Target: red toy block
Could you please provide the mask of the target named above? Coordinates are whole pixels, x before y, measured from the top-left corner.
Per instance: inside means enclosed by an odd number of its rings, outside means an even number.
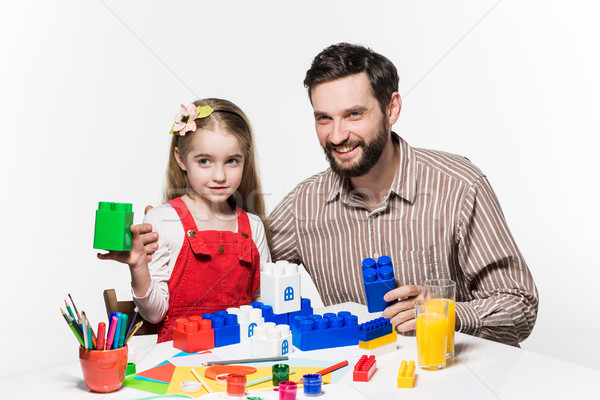
[[[176,324],[173,333],[173,346],[188,353],[191,353],[214,348],[214,332],[211,320],[202,318],[198,316],[187,318],[180,318],[176,320]]]
[[[355,365],[353,373],[353,381],[368,382],[374,373],[376,369],[376,363],[375,356],[371,355],[372,356],[363,355]]]

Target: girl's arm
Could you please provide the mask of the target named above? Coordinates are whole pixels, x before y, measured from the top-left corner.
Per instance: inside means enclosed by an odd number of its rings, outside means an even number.
[[[134,301],[139,308],[140,315],[149,322],[154,323],[161,321],[168,310],[169,300],[168,284],[172,270],[170,259],[173,254],[178,253],[179,248],[172,248],[174,243],[180,243],[184,233],[175,211],[169,206],[160,206],[148,212],[144,219],[144,224],[132,228],[132,250],[128,252],[110,252],[106,254],[99,254],[98,257],[102,259],[109,259],[124,263],[129,265],[131,277],[132,295]],[[159,238],[151,243],[156,246],[156,251],[151,257],[146,255],[148,246],[143,235],[138,234],[144,231],[145,226],[152,226],[156,231],[152,233]]]
[[[147,291],[151,283],[151,279],[148,267],[148,262],[145,248],[140,233],[140,228],[136,225],[131,225],[130,229],[132,233],[132,251],[109,251],[107,254],[97,253],[98,258],[104,260],[112,260],[129,265],[132,281],[132,287],[136,295],[143,296]]]

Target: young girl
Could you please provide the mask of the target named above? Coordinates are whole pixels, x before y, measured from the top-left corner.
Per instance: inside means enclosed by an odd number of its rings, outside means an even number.
[[[177,318],[222,310],[251,303],[259,287],[260,263],[271,261],[265,231],[261,218],[266,214],[255,159],[252,132],[247,116],[234,104],[226,100],[211,98],[197,101],[187,107],[182,106],[171,131],[173,135],[170,151],[164,199],[167,203],[149,211],[143,221],[150,223],[159,235],[158,248],[149,264],[136,228],[132,227],[133,240],[132,251],[127,253],[99,255],[100,259],[114,259],[128,264],[131,272],[133,296],[143,318],[152,323],[159,323],[158,342],[171,340],[174,323]]]

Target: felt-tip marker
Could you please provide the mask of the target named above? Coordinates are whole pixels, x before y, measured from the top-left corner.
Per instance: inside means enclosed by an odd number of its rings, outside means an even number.
[[[120,332],[122,320],[122,316],[123,314],[119,312],[116,313],[117,321],[115,327],[114,339],[112,347],[112,349],[117,349],[119,344]]]
[[[105,333],[106,328],[106,324],[104,322],[100,322],[98,325],[97,340],[97,344],[96,349],[99,350],[104,350],[106,341],[105,337],[106,331]]]
[[[119,342],[118,346],[119,348],[124,346],[126,331],[127,331],[128,323],[127,325],[128,320],[128,316],[127,314],[123,314],[122,316],[121,325],[120,329]]]
[[[111,319],[109,331],[106,343],[106,350],[108,350],[112,348],[113,341],[115,336],[115,332],[118,319],[119,318],[115,315]]]

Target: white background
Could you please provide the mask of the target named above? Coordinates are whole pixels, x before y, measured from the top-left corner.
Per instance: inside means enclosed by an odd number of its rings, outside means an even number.
[[[1,190],[0,337],[0,377],[76,360],[76,343],[58,310],[69,292],[92,321],[106,320],[102,295],[104,288],[116,288],[119,298],[129,298],[129,275],[126,265],[98,261],[92,248],[94,216],[98,201],[133,202],[136,223],[142,220],[144,205],[160,203],[172,121],[180,106],[202,97],[221,97],[235,101],[249,116],[255,129],[261,173],[269,211],[298,182],[327,166],[314,132],[311,108],[302,81],[313,57],[327,45],[343,41],[366,45],[390,58],[399,69],[403,111],[394,129],[413,146],[444,150],[467,156],[489,176],[511,228],[536,280],[541,300],[537,326],[522,347],[599,369],[600,348],[598,228],[600,69],[600,26],[597,22],[600,6],[595,1],[305,1],[159,1],[5,1],[0,8],[0,186]]]

